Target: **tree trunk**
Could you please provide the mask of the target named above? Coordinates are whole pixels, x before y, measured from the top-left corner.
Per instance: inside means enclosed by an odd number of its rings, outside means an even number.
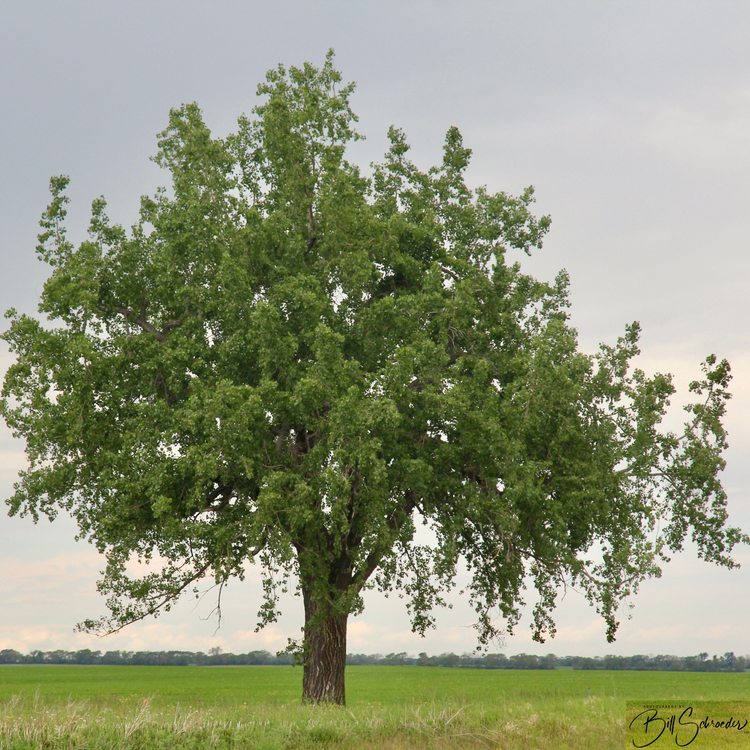
[[[347,614],[332,614],[326,611],[320,602],[313,601],[308,588],[303,585],[303,595],[305,610],[304,656],[303,679],[303,703],[324,703],[345,705],[345,674]]]

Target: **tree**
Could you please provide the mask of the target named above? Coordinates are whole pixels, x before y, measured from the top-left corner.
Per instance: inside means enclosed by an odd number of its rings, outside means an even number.
[[[194,103],[172,111],[154,160],[171,173],[172,187],[142,199],[139,218],[129,232],[108,220],[104,198],[93,201],[89,238],[76,248],[65,236],[67,176],[51,179],[52,201],[43,216],[38,254],[52,269],[39,303],[40,319],[11,312],[5,339],[18,358],[5,378],[3,415],[16,436],[24,438],[30,467],[19,475],[9,512],[51,517],[64,508],[108,560],[99,589],[108,596],[109,617],[81,624],[84,629],[110,631],[162,611],[208,576],[221,586],[257,561],[265,575],[259,627],[276,620],[278,587],[294,582],[304,601],[303,690],[306,701],[343,703],[347,617],[362,610],[362,592],[370,587],[404,592],[415,630],[423,634],[462,560],[472,577],[467,592],[477,613],[480,645],[517,624],[525,581],[531,575],[538,594],[532,625],[538,641],[555,633],[551,614],[560,585],[578,585],[606,620],[608,640],[615,637],[618,607],[690,534],[704,559],[732,568],[732,546],[749,539],[726,523],[726,497],[720,483],[729,365],[709,357],[692,389],[697,399],[681,436],[658,429],[673,390],[669,375],[649,377],[629,364],[637,352],[638,325],[593,355],[581,353],[567,315],[567,275],[547,284],[533,279],[505,256],[540,247],[550,220],[531,215],[532,188],[517,197],[468,188],[463,177],[471,154],[454,128],[446,134],[442,164],[423,173],[410,161],[404,134],[391,128],[389,151],[368,177],[344,158],[347,144],[359,138],[349,102],[354,85],[342,86],[330,53],[323,66],[271,70],[257,92],[264,99],[227,139],[213,138]],[[162,566],[140,578],[127,572],[132,557]],[[415,527],[424,521],[434,529],[435,544],[414,543]]]

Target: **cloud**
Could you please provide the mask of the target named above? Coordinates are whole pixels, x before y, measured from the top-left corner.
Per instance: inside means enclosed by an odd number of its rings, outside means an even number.
[[[670,625],[661,625],[653,627],[642,627],[630,634],[624,640],[628,643],[645,644],[652,648],[656,644],[665,643],[669,644],[673,647],[685,640],[686,630],[686,625],[683,623]]]
[[[72,633],[70,628],[62,628],[51,625],[44,625],[19,629],[12,626],[0,626],[0,650],[7,649],[14,649],[23,653],[35,650],[77,650],[87,648],[94,650],[101,650],[100,641],[93,635]]]
[[[598,617],[589,621],[586,625],[580,626],[568,625],[562,626],[558,629],[554,640],[558,642],[564,641],[574,644],[592,642],[604,643],[604,637],[606,630],[606,624],[602,618]],[[548,650],[555,650],[550,647]]]
[[[37,560],[32,562],[24,562],[17,558],[0,558],[0,594],[5,602],[26,600],[39,597],[58,598],[62,589],[68,590],[71,586],[82,583],[86,586],[97,576],[104,564],[104,558],[91,548],[81,551],[61,554],[50,558]]]

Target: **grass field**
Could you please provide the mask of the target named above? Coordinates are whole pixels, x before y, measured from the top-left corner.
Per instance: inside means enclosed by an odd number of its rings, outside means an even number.
[[[288,667],[211,667],[1,666],[0,671],[0,750],[58,749],[216,749],[291,750],[298,748],[435,748],[500,748],[510,750],[589,748],[595,750],[625,747],[624,712],[626,699],[750,700],[750,673],[707,673],[477,670],[437,668],[368,666],[347,667],[347,708],[300,706],[301,669]]]

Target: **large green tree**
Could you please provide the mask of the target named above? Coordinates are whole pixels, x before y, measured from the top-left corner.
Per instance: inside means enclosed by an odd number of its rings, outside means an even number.
[[[160,612],[208,576],[221,585],[258,563],[266,580],[260,626],[277,617],[277,586],[291,579],[305,601],[303,698],[343,704],[347,617],[361,610],[363,589],[403,590],[416,631],[424,632],[460,564],[467,566],[480,643],[517,624],[526,581],[538,590],[532,625],[538,640],[555,633],[551,612],[561,585],[578,585],[606,620],[609,639],[616,635],[618,605],[691,535],[702,558],[732,568],[731,548],[748,537],[726,525],[726,497],[720,483],[729,366],[710,357],[692,388],[697,401],[680,436],[658,429],[674,387],[668,375],[648,377],[629,363],[637,352],[638,325],[593,355],[581,354],[567,316],[566,274],[547,284],[524,274],[506,255],[540,246],[550,220],[531,215],[532,189],[518,197],[467,188],[463,177],[470,155],[456,129],[447,131],[442,164],[423,173],[410,161],[404,134],[391,128],[389,150],[368,178],[344,157],[347,144],[357,139],[349,95],[329,56],[323,66],[271,70],[258,91],[263,100],[227,139],[212,138],[195,104],[172,111],[155,160],[171,173],[172,187],[142,199],[139,219],[129,232],[108,222],[103,198],[93,202],[89,239],[75,247],[65,236],[66,177],[53,177],[37,253],[52,269],[40,300],[40,319],[14,313],[4,338],[18,358],[5,377],[3,414],[14,434],[25,439],[29,463],[9,501],[11,513],[51,516],[65,508],[109,561],[100,583],[111,615],[83,626],[107,631]],[[156,572],[132,578],[126,567],[133,557],[158,563]],[[434,529],[435,544],[415,544],[415,527],[423,521]]]

